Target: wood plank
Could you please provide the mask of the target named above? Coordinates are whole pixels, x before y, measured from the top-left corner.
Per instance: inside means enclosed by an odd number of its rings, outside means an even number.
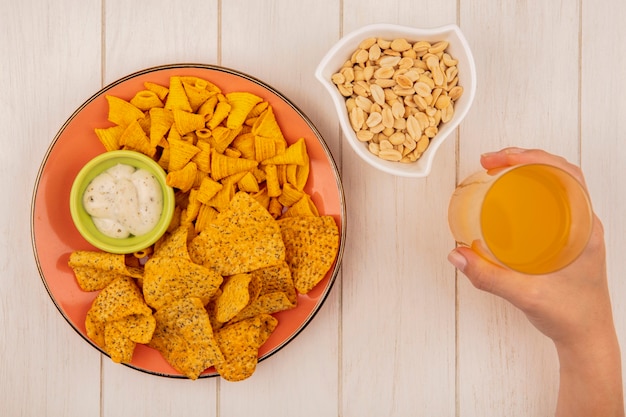
[[[607,250],[607,266],[615,323],[622,350],[626,343],[626,303],[622,295],[626,293],[626,284],[623,278],[626,273],[626,266],[623,260],[623,247],[626,234],[626,221],[623,216],[626,211],[623,181],[625,172],[626,150],[623,144],[624,134],[626,127],[626,105],[623,98],[626,93],[626,81],[623,76],[623,69],[626,64],[626,56],[620,46],[616,47],[612,39],[623,39],[626,33],[623,23],[626,18],[626,5],[622,2],[615,2],[611,4],[596,4],[592,2],[584,1],[582,23],[582,49],[581,64],[582,70],[581,109],[582,165],[594,208],[603,223]],[[600,65],[601,62],[610,62],[606,65]]]
[[[87,0],[70,9],[61,4],[47,4],[46,13],[40,13],[41,2],[27,1],[4,4],[0,20],[0,50],[3,60],[0,81],[0,121],[6,130],[3,136],[0,169],[2,192],[5,198],[0,219],[2,261],[0,315],[0,379],[0,414],[17,416],[52,415],[95,415],[99,409],[99,354],[74,331],[57,310],[46,291],[35,265],[29,234],[31,197],[37,172],[47,150],[59,128],[90,93],[99,87],[100,77],[99,55],[100,37],[100,14],[95,1]]]
[[[536,0],[523,3],[507,1],[495,5],[488,1],[461,3],[461,24],[472,47],[477,65],[477,93],[474,105],[462,129],[470,139],[460,142],[461,156],[460,179],[479,168],[479,155],[483,152],[499,149],[508,146],[539,147],[577,162],[579,158],[578,140],[579,136],[578,125],[578,8],[576,3],[564,5],[543,2]]]
[[[121,0],[110,0],[105,3],[105,71],[107,83],[138,70],[158,65],[181,62],[215,63],[217,59],[218,41],[217,31],[218,13],[218,1],[191,0],[182,4],[165,0],[128,2]],[[131,416],[177,415],[210,417],[217,415],[217,379],[213,378],[204,380],[192,381],[158,377],[133,370],[113,363],[105,357],[103,364],[102,412],[104,416]]]
[[[221,60],[221,64],[255,76],[278,90],[296,104],[312,121],[321,132],[334,156],[336,163],[340,164],[341,141],[337,134],[338,128],[332,104],[314,76],[315,68],[326,52],[339,37],[339,8],[336,0],[309,1],[307,5],[283,0],[273,2],[270,8],[267,3],[252,4],[241,0],[227,2],[223,4]]]
[[[102,416],[110,416],[115,417],[132,416],[143,417],[184,415],[194,417],[211,417],[218,416],[217,379],[213,378],[196,380],[178,379],[157,376],[145,373],[114,363],[107,358],[103,358],[102,405]]]
[[[158,1],[144,0],[134,1],[130,3],[118,0],[105,2],[105,54],[103,63],[106,70],[106,82],[108,83],[135,71],[160,65],[176,63],[196,63],[215,64],[218,59],[218,19],[219,13],[217,0],[202,1],[198,0],[187,1],[183,3],[159,0]]]
[[[345,146],[343,154],[343,175],[348,203],[348,242],[356,242],[347,246],[343,269],[342,344],[342,411],[344,416],[384,415],[389,416],[428,415],[455,415],[455,310],[454,272],[444,259],[453,245],[444,215],[455,178],[454,136],[441,147],[432,172],[427,179],[400,179],[375,170],[359,160],[349,147]],[[456,22],[456,3],[452,1],[423,2],[399,1],[384,7],[377,1],[344,1],[342,28],[344,34],[370,23],[391,22],[411,26],[431,27]]]
[[[479,154],[507,146],[536,147],[560,154],[575,162],[579,160],[578,85],[578,22],[579,10],[576,3],[526,2],[480,2],[461,2],[461,24],[473,49],[478,73],[478,88],[474,106],[461,128],[459,163],[459,179],[479,169]],[[558,383],[558,366],[552,343],[532,327],[521,313],[504,301],[474,290],[464,276],[459,275],[458,367],[459,407],[461,416],[483,416],[488,409],[490,415],[513,415],[544,416],[554,413]]]

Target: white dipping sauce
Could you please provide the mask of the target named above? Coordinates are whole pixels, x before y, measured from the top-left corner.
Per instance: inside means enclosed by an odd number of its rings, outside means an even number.
[[[123,164],[118,164],[94,178],[87,188],[83,196],[83,204],[86,211],[92,218],[96,227],[105,235],[116,238],[125,238],[132,235],[139,236],[147,233],[155,227],[159,220],[163,207],[163,196],[157,179],[148,171]]]

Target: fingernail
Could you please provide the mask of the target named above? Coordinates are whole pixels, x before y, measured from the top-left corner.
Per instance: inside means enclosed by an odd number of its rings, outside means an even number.
[[[526,151],[526,149],[522,148],[513,147],[505,149],[505,153],[510,154],[517,154],[522,153]]]
[[[459,252],[455,250],[452,250],[448,255],[448,261],[454,266],[462,272],[463,272],[467,264],[467,261],[465,257]]]
[[[486,157],[490,157],[501,153],[508,154],[517,154],[525,152],[527,149],[515,147],[508,147],[510,148],[505,148],[499,151],[489,152],[483,153],[482,152],[481,157],[485,158]]]

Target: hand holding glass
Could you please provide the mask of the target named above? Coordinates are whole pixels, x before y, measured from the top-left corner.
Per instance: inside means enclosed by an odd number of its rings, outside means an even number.
[[[559,270],[574,261],[587,245],[592,228],[593,214],[589,198],[583,186],[570,174],[554,166],[543,164],[526,164],[494,170],[478,172],[470,176],[459,185],[453,194],[449,206],[448,218],[451,231],[457,243],[471,247],[486,259],[514,270],[530,274],[545,274]]]

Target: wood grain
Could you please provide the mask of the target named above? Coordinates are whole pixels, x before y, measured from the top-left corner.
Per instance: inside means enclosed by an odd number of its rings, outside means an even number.
[[[0,414],[10,416],[61,415],[92,415],[98,412],[100,404],[100,356],[68,325],[48,297],[35,265],[29,237],[30,203],[36,175],[45,153],[60,126],[100,83],[100,10],[97,1],[86,0],[69,9],[63,3],[51,3],[42,11],[40,1],[4,3],[0,19],[0,53],[3,58],[0,81],[0,120],[5,129],[1,137],[2,146],[0,170],[3,197],[0,244],[2,272],[0,280],[0,392]]]
[[[580,138],[578,112],[580,93],[578,66],[579,60],[579,11],[577,3],[523,2],[504,1],[496,4],[461,2],[461,22],[475,53],[478,71],[478,89],[474,106],[460,130],[458,171],[460,179],[479,168],[479,154],[509,146],[544,149],[562,155],[576,163],[580,160]],[[502,415],[546,416],[553,413],[558,385],[558,366],[552,344],[537,333],[521,314],[507,303],[476,291],[463,276],[459,276],[458,347],[458,400],[462,416],[482,416],[485,410]]]
[[[608,266],[616,323],[622,345],[626,344],[625,268],[621,259],[624,248],[626,200],[622,191],[626,148],[623,144],[626,53],[617,40],[626,38],[626,4],[612,0],[599,5],[585,0],[574,2],[459,0],[397,0],[243,1],[96,0],[4,2],[0,20],[0,123],[1,127],[0,182],[7,203],[1,205],[0,234],[0,416],[193,416],[214,417],[250,415],[320,417],[403,416],[552,416],[558,387],[558,365],[552,344],[536,331],[521,313],[503,301],[475,289],[445,261],[454,244],[446,223],[447,201],[456,183],[479,167],[479,154],[507,146],[544,148],[582,165],[595,209],[606,229]],[[112,363],[77,335],[54,306],[39,276],[30,241],[30,202],[39,167],[57,131],[79,105],[104,85],[139,69],[176,62],[219,64],[251,74],[282,92],[307,114],[324,137],[342,173],[348,212],[347,242],[341,274],[323,308],[301,334],[278,353],[260,363],[252,379],[231,384],[216,378],[191,381],[158,377]],[[475,104],[458,130],[440,149],[430,176],[425,179],[400,179],[372,170],[344,143],[330,99],[313,76],[318,61],[343,34],[374,21],[433,28],[448,23],[459,23],[472,48],[479,78]]]
[[[342,378],[342,410],[345,416],[383,415],[388,416],[422,415],[427,416],[449,416],[455,413],[455,324],[454,270],[445,263],[446,254],[453,246],[445,218],[448,197],[454,187],[454,136],[440,150],[431,175],[425,180],[396,178],[373,169],[357,158],[351,149],[344,150],[343,160],[344,180],[348,202],[349,236],[343,266],[342,341],[343,355]],[[411,1],[400,1],[382,8],[377,1],[343,1],[343,34],[367,24],[390,21],[401,24],[430,27],[457,22],[456,10],[454,1],[431,2],[419,5]]]
[[[626,233],[626,221],[624,217],[626,202],[622,182],[625,174],[626,148],[623,142],[626,125],[626,103],[621,99],[626,93],[626,81],[618,68],[626,66],[626,55],[621,48],[614,48],[612,39],[618,39],[626,35],[626,29],[622,23],[626,17],[626,5],[622,3],[606,3],[598,6],[588,2],[583,2],[582,10],[581,81],[581,141],[582,165],[595,211],[603,223],[607,248],[607,264],[614,317],[622,350],[622,364],[625,364],[623,347],[626,346],[626,303],[623,297],[626,292],[626,282],[623,278],[626,274],[626,266],[623,252]],[[605,69],[599,69],[598,65],[606,57],[611,57]]]

